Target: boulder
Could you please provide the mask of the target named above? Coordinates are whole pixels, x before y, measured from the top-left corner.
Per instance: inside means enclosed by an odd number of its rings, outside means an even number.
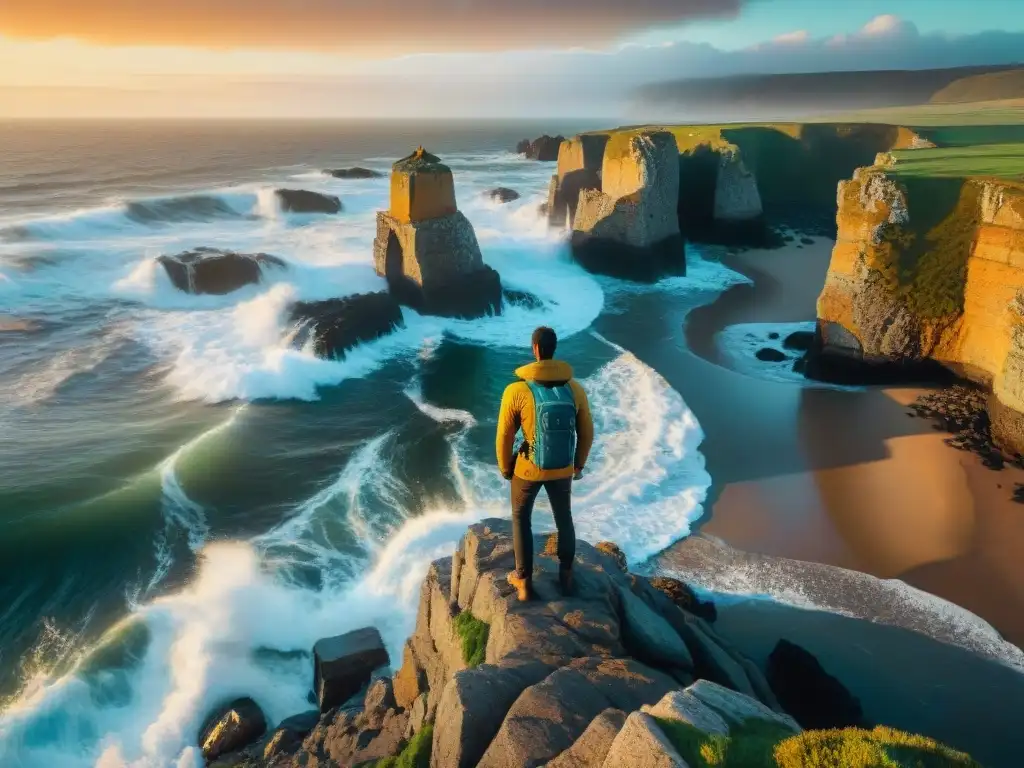
[[[534,294],[524,291],[505,288],[502,293],[505,303],[531,310],[543,308],[544,302]]]
[[[769,347],[765,347],[760,349],[755,353],[755,357],[759,360],[765,362],[770,362],[775,363],[787,361],[787,356],[781,351],[777,349]]]
[[[285,268],[285,262],[277,257],[262,253],[248,254],[205,247],[201,247],[172,256],[165,254],[157,259],[176,288],[187,293],[224,295],[248,285],[259,283],[263,276],[263,269],[267,267]]]
[[[306,190],[276,189],[275,193],[282,211],[296,213],[313,213],[336,214],[342,210],[341,200],[336,196]]]
[[[385,174],[377,171],[361,167],[351,167],[353,168],[331,169],[324,170],[324,174],[341,179],[363,179],[382,178]]]
[[[616,737],[622,728],[626,718],[626,713],[610,707],[599,714],[570,748],[560,754],[547,764],[547,768],[588,768],[603,764]]]
[[[315,354],[320,357],[330,359],[342,358],[349,349],[361,343],[372,341],[404,326],[401,308],[396,299],[388,293],[380,292],[314,302],[298,302],[291,309],[291,320],[299,326],[294,340],[299,347],[311,342]]]
[[[500,313],[502,301],[500,279],[496,272],[485,265],[473,227],[468,220],[456,207],[452,174],[448,166],[422,148],[395,164],[392,172],[390,210],[377,213],[377,233],[374,243],[374,262],[377,273],[387,279],[389,290],[398,300],[422,313],[463,318],[471,318]]]
[[[698,698],[686,691],[673,691],[661,699],[657,704],[644,706],[641,711],[653,717],[660,719],[677,721],[689,724],[709,734],[716,734],[725,736],[729,734],[729,727],[725,720],[713,709],[702,702]]]
[[[670,624],[646,604],[628,588],[620,587],[619,592],[622,606],[623,640],[628,651],[638,659],[654,666],[689,670],[693,668],[693,659],[686,645]]]
[[[553,137],[546,134],[532,141],[524,139],[517,144],[516,152],[532,160],[548,162],[553,162],[558,160],[559,147],[566,138],[561,135]]]
[[[786,349],[805,352],[813,347],[814,339],[814,335],[813,331],[797,331],[788,335],[783,342],[783,345]]]
[[[258,739],[265,733],[267,726],[265,717],[259,706],[251,698],[240,698],[214,710],[201,727],[198,737],[198,741],[204,757],[209,763],[223,755],[240,750]]]
[[[514,201],[520,198],[520,194],[515,190],[505,187],[497,187],[487,192],[486,194],[490,199],[500,203],[506,203]]]
[[[332,717],[325,717],[303,742],[302,751],[290,765],[301,765],[310,768],[333,768],[337,766],[359,766],[398,754],[406,742],[405,735],[408,728],[409,714],[390,710],[378,726],[370,726],[364,717],[354,711],[340,710]]]
[[[651,586],[664,594],[678,607],[709,622],[714,622],[717,617],[717,611],[714,603],[710,600],[702,601],[691,587],[681,580],[664,576],[656,576],[649,579]]]
[[[803,731],[798,723],[788,715],[776,712],[755,699],[707,680],[699,680],[686,689],[688,693],[715,711],[731,724],[739,725],[749,719],[760,719],[775,723],[796,733]]]
[[[479,764],[479,768],[511,768],[515,766],[544,764],[569,748],[580,738],[593,719],[609,708],[632,711],[646,704],[654,704],[678,684],[671,678],[632,659],[591,657],[575,659],[556,670],[541,682],[525,690],[515,702]]]
[[[341,704],[356,694],[371,680],[374,670],[389,665],[390,660],[379,633],[375,628],[369,627],[335,637],[318,640],[313,649],[314,663],[314,689],[320,711],[325,712]]]
[[[784,710],[792,715],[801,726],[807,729],[824,729],[867,726],[860,703],[839,680],[828,674],[814,656],[798,645],[782,639],[777,644],[769,656],[767,666],[767,680]]]
[[[603,768],[690,768],[652,717],[642,712],[634,712],[627,717],[622,729],[615,739],[603,764]]]
[[[263,758],[269,761],[281,755],[289,755],[294,753],[300,746],[305,738],[317,725],[320,719],[320,713],[317,709],[290,717],[279,723],[264,746],[263,753]]]
[[[679,170],[678,152],[674,136],[665,130],[616,134],[607,143],[602,167],[601,190],[585,189],[580,194],[573,223],[572,246],[574,257],[588,270],[613,276],[643,281],[653,281],[666,274],[682,274],[685,270],[685,259],[678,218]]]

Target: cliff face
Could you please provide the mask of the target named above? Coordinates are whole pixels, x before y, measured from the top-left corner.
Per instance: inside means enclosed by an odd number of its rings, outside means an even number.
[[[992,388],[1002,434],[997,435],[1015,452],[1024,452],[1024,445],[1014,434],[1013,413],[1024,412],[1024,315],[1024,186],[1008,181],[902,175],[899,166],[861,168],[838,188],[838,236],[824,288],[817,305],[821,354],[865,363],[906,365],[931,359],[959,374]]]

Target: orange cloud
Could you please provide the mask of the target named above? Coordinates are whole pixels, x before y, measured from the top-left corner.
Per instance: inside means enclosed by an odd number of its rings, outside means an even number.
[[[698,18],[731,18],[738,14],[745,0],[492,0],[305,0],[296,3],[279,0],[136,0],[6,0],[0,3],[0,36],[34,40],[69,37],[110,45],[179,45],[224,48],[236,47],[317,49],[335,48],[342,52],[383,54],[464,50],[493,50],[604,43],[658,24],[675,23]]]

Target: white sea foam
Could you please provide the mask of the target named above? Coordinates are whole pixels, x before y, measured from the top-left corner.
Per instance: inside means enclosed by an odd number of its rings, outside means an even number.
[[[815,321],[784,323],[751,323],[730,325],[715,335],[715,343],[725,362],[732,369],[749,376],[766,380],[800,385],[806,387],[852,390],[856,387],[814,381],[793,370],[793,364],[803,353],[799,351],[789,350],[784,347],[784,340],[794,332],[815,332]],[[765,347],[785,354],[786,359],[780,362],[762,361],[756,357],[757,352]]]

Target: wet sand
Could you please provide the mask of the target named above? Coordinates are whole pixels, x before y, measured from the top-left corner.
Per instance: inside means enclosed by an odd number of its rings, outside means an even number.
[[[802,388],[736,374],[747,384],[732,383],[735,398],[750,400],[756,408],[742,407],[732,420],[691,403],[707,434],[704,450],[714,485],[700,530],[742,550],[841,566],[885,578],[897,578],[962,606],[985,619],[1016,645],[1024,647],[1024,569],[1019,565],[1024,546],[1024,507],[1010,500],[1015,483],[1024,483],[1024,470],[987,470],[976,456],[949,448],[929,421],[909,417],[906,406],[923,391],[918,389],[879,389],[852,391]],[[733,323],[811,321],[827,267],[832,242],[818,238],[813,246],[725,255],[722,262],[754,279],[754,285],[732,288],[711,304],[692,311],[684,332],[690,349],[716,367],[723,364],[714,342],[715,334]],[[790,386],[789,396],[778,390]]]

